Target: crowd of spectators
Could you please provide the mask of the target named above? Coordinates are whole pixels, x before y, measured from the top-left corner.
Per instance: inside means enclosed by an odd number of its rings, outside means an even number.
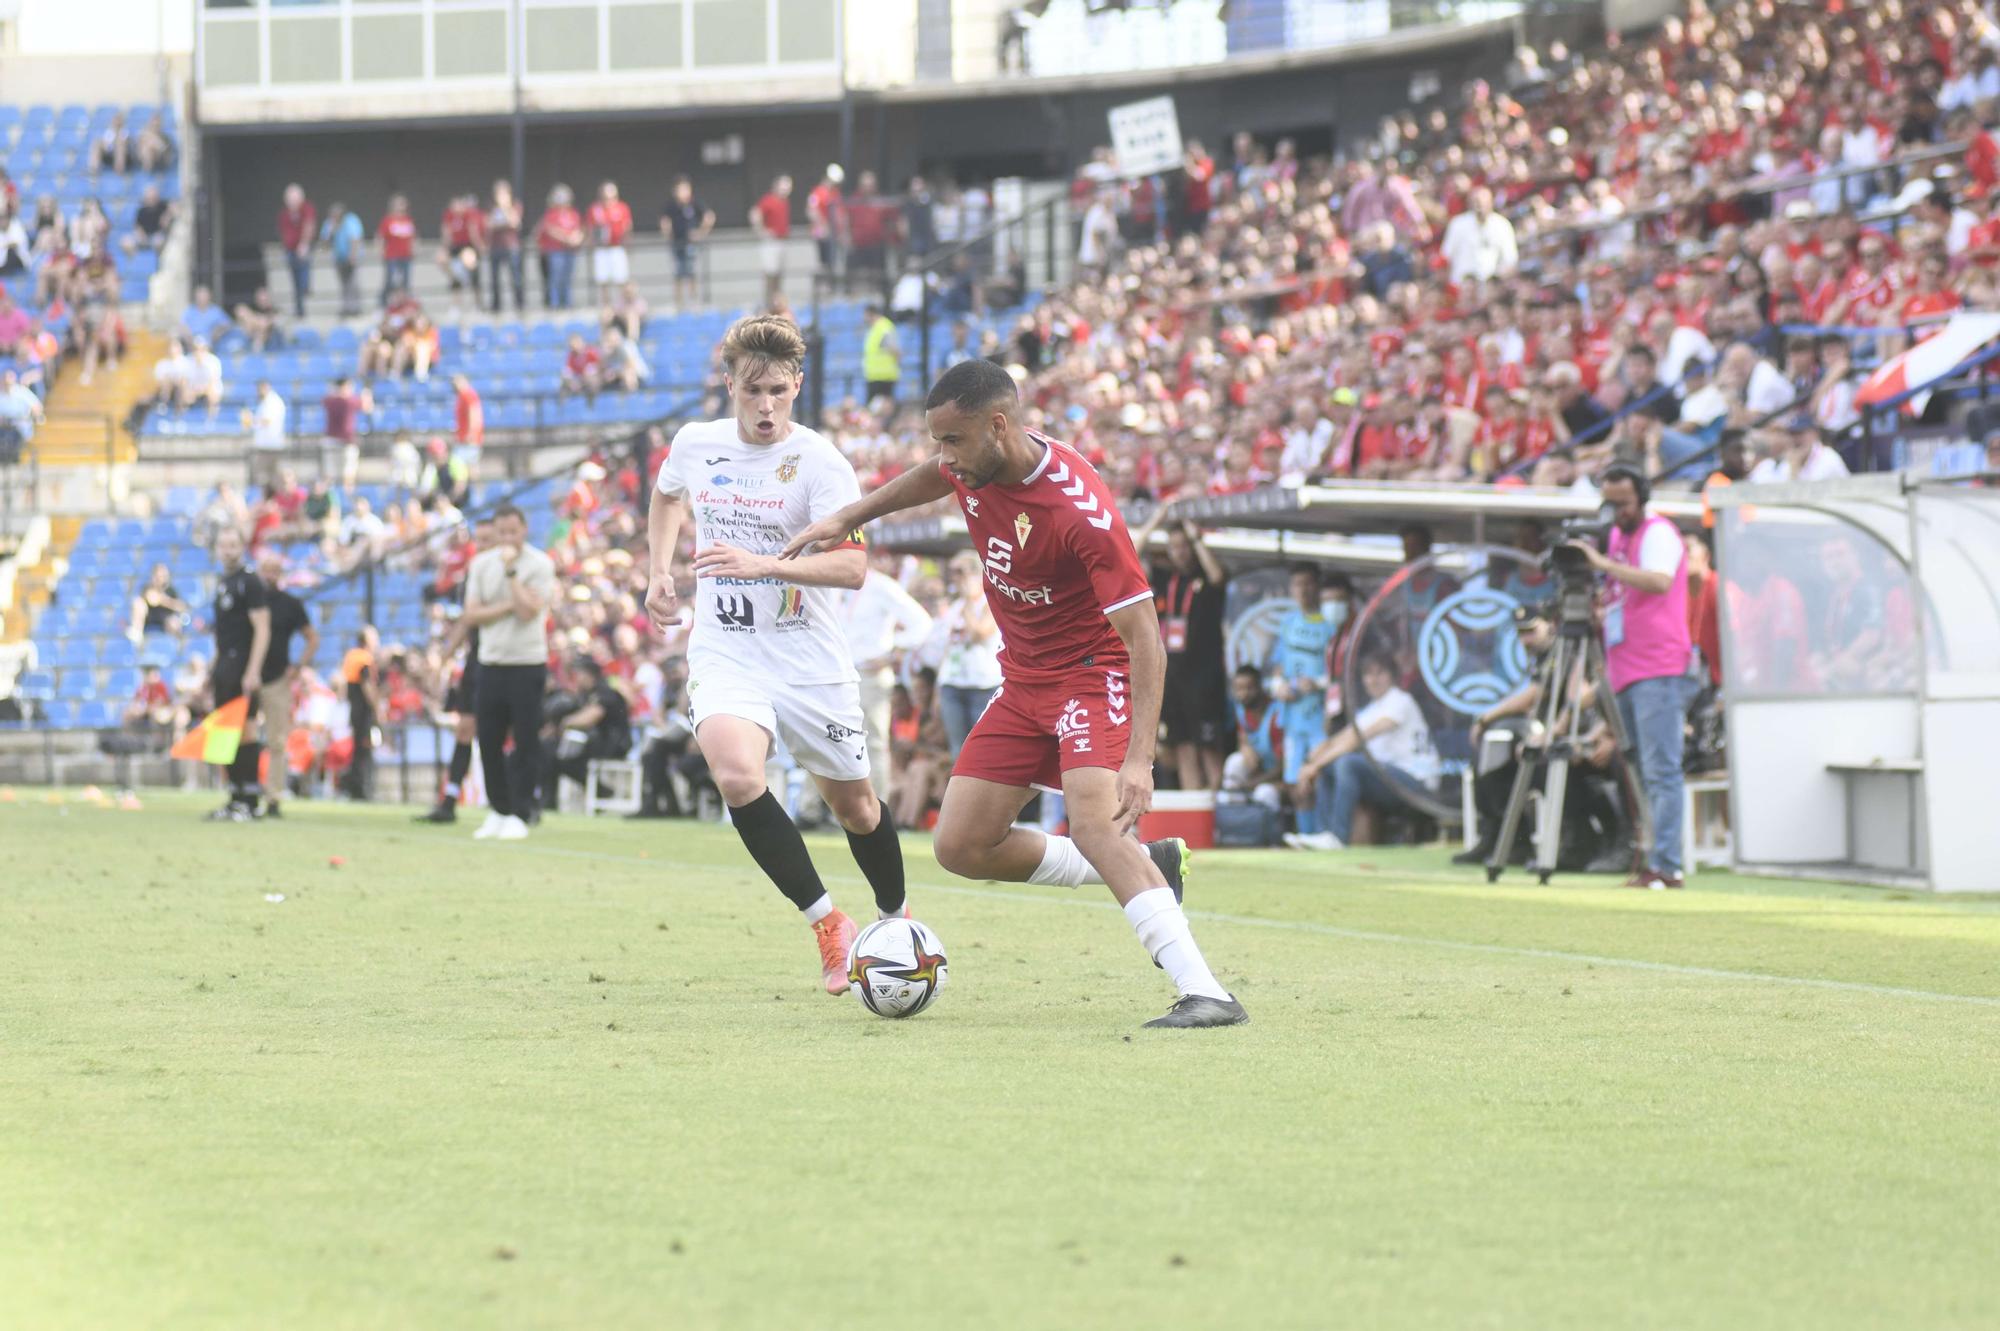
[[[1394,116],[1366,151],[1332,161],[1239,134],[1220,155],[1191,140],[1179,172],[1126,181],[1102,152],[1076,178],[1078,280],[981,345],[956,332],[937,360],[987,355],[1016,373],[1033,425],[1075,442],[1126,499],[1173,500],[1335,477],[1592,486],[1616,462],[1687,481],[1811,478],[1882,464],[1852,442],[1854,370],[1903,346],[1952,309],[1994,307],[2000,231],[1989,197],[2000,180],[2000,139],[1984,129],[2000,107],[2000,29],[1970,0],[1932,7],[1697,4],[1650,36],[1582,61],[1559,47],[1521,61],[1508,87],[1473,83],[1459,103]],[[634,557],[644,483],[665,450],[656,436],[642,458],[593,457],[563,496],[551,549],[566,593],[555,612],[559,658],[594,661],[573,683],[621,691],[631,724],[657,747],[651,807],[671,807],[688,736],[673,724],[683,644],[646,635]],[[610,351],[629,340],[628,208],[609,185],[582,211],[559,185],[532,226],[506,192],[454,201],[438,258],[464,288],[500,305],[531,239],[540,259],[544,304],[565,309],[583,252],[604,313],[601,345],[574,338],[565,356],[565,390],[596,394],[623,381]],[[891,560],[882,564],[939,626],[940,639],[905,653],[891,708],[892,788],[917,805],[932,794],[959,715],[980,690],[977,581]],[[824,273],[866,287],[933,249],[977,233],[993,215],[986,190],[933,194],[921,179],[892,200],[863,172],[851,192],[835,166],[807,194],[803,216]],[[330,566],[376,549],[435,573],[441,607],[468,546],[437,491],[371,521],[351,505],[316,520]],[[1274,704],[1262,678],[1212,682],[1218,739],[1173,757],[1185,783],[1226,782],[1218,757],[1276,789],[1339,770],[1346,753],[1329,750],[1274,771],[1251,738]],[[931,449],[914,412],[875,401],[831,404],[821,423],[873,486],[918,463]],[[781,176],[751,211],[773,303],[782,300],[793,181]],[[715,217],[682,179],[659,219],[686,282]],[[416,250],[415,228],[398,200],[377,229],[394,302]],[[365,238],[338,205],[325,226],[289,231],[352,258]],[[416,696],[438,693],[430,644],[403,645]],[[1346,830],[1352,806],[1329,785],[1323,819]],[[1793,179],[1830,166],[1862,169],[1835,179]],[[450,463],[425,471],[448,487]],[[1936,148],[1917,168],[1898,159]]]
[[[1365,152],[1332,162],[1237,134],[1225,159],[1190,141],[1181,171],[1125,182],[1104,150],[1076,177],[1078,282],[1048,295],[1008,336],[946,353],[987,355],[1015,368],[1038,426],[1078,442],[1127,495],[1168,498],[1319,477],[1589,485],[1616,459],[1699,483],[1724,441],[1741,448],[1754,479],[1880,467],[1853,434],[1855,374],[1960,307],[1994,308],[2000,233],[1989,199],[2000,172],[1992,83],[2000,31],[1974,2],[1915,7],[1895,1],[1879,6],[1694,5],[1651,37],[1581,61],[1560,48],[1526,61],[1512,89],[1473,83],[1459,106],[1397,115]],[[863,471],[884,478],[915,462],[927,447],[920,430],[860,414],[839,426]],[[807,207],[824,254],[840,255],[839,177],[830,171]],[[1831,179],[1799,179],[1822,168],[1878,168]]]
[[[12,357],[21,384],[43,397],[63,355],[80,359],[80,381],[88,384],[99,369],[114,366],[126,347],[127,331],[123,315],[120,258],[162,249],[178,208],[149,183],[141,193],[130,228],[119,236],[101,198],[91,194],[67,212],[54,195],[42,195],[27,209],[14,182],[0,166],[0,277],[26,277],[25,306],[10,293],[0,294],[0,357]],[[157,115],[135,131],[121,112],[92,142],[88,158],[90,174],[164,171],[174,159],[174,146]]]

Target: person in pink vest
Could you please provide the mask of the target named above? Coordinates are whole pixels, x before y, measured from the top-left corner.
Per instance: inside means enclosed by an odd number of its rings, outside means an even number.
[[[1680,889],[1683,809],[1682,745],[1691,645],[1687,622],[1687,562],[1683,541],[1670,519],[1645,512],[1651,488],[1643,472],[1622,462],[1605,471],[1601,495],[1613,512],[1614,524],[1604,552],[1584,542],[1575,542],[1604,577],[1603,623],[1608,675],[1627,733],[1637,750],[1641,780],[1651,813],[1652,843],[1649,863],[1636,869],[1627,887]]]

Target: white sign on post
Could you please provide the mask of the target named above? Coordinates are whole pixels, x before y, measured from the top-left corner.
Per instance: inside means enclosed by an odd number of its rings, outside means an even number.
[[[1182,164],[1183,148],[1173,97],[1165,95],[1112,108],[1109,112],[1109,124],[1119,175],[1130,178],[1176,170]]]

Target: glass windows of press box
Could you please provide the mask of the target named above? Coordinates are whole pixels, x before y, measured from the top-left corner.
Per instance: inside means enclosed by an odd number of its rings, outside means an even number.
[[[1922,657],[1918,635],[1932,627],[1921,610],[1918,590],[1898,549],[1908,528],[1903,514],[1884,512],[1884,520],[1905,526],[1871,530],[1866,509],[1853,521],[1812,510],[1743,506],[1721,514],[1721,593],[1715,611],[1720,622],[1725,696],[1738,701],[1751,698],[1902,694],[1914,691]]]
[[[523,77],[572,80],[578,75],[664,74],[762,70],[822,75],[838,64],[837,6],[829,0],[202,0],[200,69],[202,86],[214,89],[340,84],[362,88],[445,80],[496,83],[509,77],[509,23],[518,13],[524,37]]]

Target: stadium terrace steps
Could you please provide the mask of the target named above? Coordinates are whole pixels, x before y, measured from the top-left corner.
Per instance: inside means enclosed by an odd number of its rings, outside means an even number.
[[[0,626],[0,644],[24,641],[30,636],[37,616],[50,602],[68,552],[76,543],[84,522],[81,517],[50,515],[50,539],[36,564],[17,571],[13,589],[13,603],[6,608],[4,626]]]
[[[127,463],[137,460],[137,443],[123,425],[139,402],[152,393],[154,364],[165,354],[165,338],[140,326],[129,329],[126,353],[115,368],[99,370],[89,385],[81,382],[81,369],[73,358],[62,365],[49,393],[49,418],[37,433],[36,442],[43,466],[85,466],[106,464],[106,420],[111,421],[110,463]]]

